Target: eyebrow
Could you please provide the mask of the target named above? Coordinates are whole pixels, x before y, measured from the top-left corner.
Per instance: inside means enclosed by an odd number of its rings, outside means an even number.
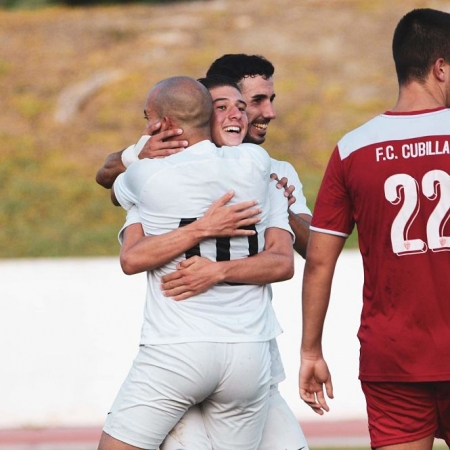
[[[229,98],[225,97],[221,98],[217,98],[213,100],[213,104],[219,101],[232,101]],[[241,100],[237,100],[237,102],[245,106],[247,106],[247,103],[245,101]]]
[[[261,100],[267,98],[271,100],[269,101],[273,101],[275,99],[276,95],[277,94],[273,94],[273,95],[269,97],[268,95],[264,94],[256,94],[251,97],[252,100]]]

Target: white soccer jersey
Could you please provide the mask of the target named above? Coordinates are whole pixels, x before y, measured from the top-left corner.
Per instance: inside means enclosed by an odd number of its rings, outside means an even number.
[[[279,178],[286,177],[288,180],[288,185],[295,185],[295,190],[293,194],[296,198],[296,202],[290,206],[290,210],[295,214],[304,214],[311,215],[311,212],[307,205],[305,197],[303,191],[303,186],[296,171],[293,166],[289,163],[285,161],[279,161],[271,158],[271,173],[276,173]]]
[[[269,190],[270,157],[259,145],[247,144],[237,147],[217,147],[209,141],[203,141],[175,155],[162,159],[145,159],[132,164],[126,172],[118,177],[114,186],[116,197],[124,208],[129,209],[134,205],[138,206],[145,235],[160,235],[187,224],[202,216],[211,204],[230,189],[236,191],[232,203],[255,199],[262,210],[261,221],[256,226],[257,235],[250,237],[242,237],[227,239],[207,239],[169,263],[148,273],[148,290],[141,344],[156,344],[205,341],[226,342],[252,342],[270,340],[282,332],[271,305],[269,287],[257,285],[241,285],[222,283],[199,295],[185,301],[177,302],[163,296],[160,289],[161,277],[176,270],[177,263],[189,256],[197,254],[213,260],[239,259],[264,250],[264,229],[269,225],[289,230],[285,199],[282,192],[273,186]],[[271,195],[279,198],[277,208],[269,208],[269,199]]]

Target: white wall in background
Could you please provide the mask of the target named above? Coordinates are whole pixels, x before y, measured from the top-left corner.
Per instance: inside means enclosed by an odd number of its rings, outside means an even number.
[[[70,426],[101,425],[122,381],[126,375],[138,348],[146,284],[145,275],[126,276],[122,273],[117,258],[94,258],[90,259],[54,259],[0,260],[0,428],[31,426]],[[362,268],[359,252],[345,251],[338,262],[330,307],[325,327],[324,350],[333,378],[336,398],[329,402],[331,409],[327,419],[361,418],[365,416],[365,405],[357,377],[359,350],[356,334],[361,310]],[[278,340],[288,378],[280,386],[281,392],[301,420],[314,420],[318,418],[298,397],[297,381],[301,324],[300,292],[304,262],[299,256],[296,260],[296,275],[292,280],[274,285],[274,305],[285,332]]]

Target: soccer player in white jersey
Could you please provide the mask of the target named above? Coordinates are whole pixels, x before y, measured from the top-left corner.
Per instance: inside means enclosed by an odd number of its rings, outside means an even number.
[[[215,141],[217,145],[228,145],[240,142],[244,138],[249,142],[260,143],[264,141],[269,123],[275,116],[273,101],[275,97],[273,78],[274,66],[262,56],[236,54],[238,55],[225,55],[214,62],[208,72],[212,73],[206,80],[219,76],[223,73],[230,75],[245,89],[247,101],[252,105],[247,113],[253,129],[251,133],[243,132],[242,124],[239,133],[223,132],[222,136],[216,136]],[[277,389],[277,384],[286,378],[276,341],[272,341],[271,346],[273,362],[272,366],[273,384],[271,390],[269,415],[259,450],[286,450],[308,449],[307,443],[298,421]],[[186,141],[171,140],[180,133],[181,129],[167,130],[157,133],[153,133],[160,128],[158,123],[150,126],[149,133],[154,134],[150,140],[143,139],[135,145],[129,147],[123,152],[109,155],[104,166],[98,172],[97,181],[105,187],[110,187],[116,176],[134,161],[144,157],[163,157],[177,152],[187,145]],[[295,203],[289,202],[289,221],[295,236],[294,249],[304,257],[308,232],[308,225],[311,219],[311,214],[307,206],[298,175],[292,165],[285,161],[279,161],[271,158],[271,172],[279,175],[280,187],[289,184],[284,195],[291,196],[293,191],[296,198]],[[183,420],[183,439],[187,449],[193,448],[201,442],[207,442],[204,430],[201,425],[201,417],[198,408],[192,408]],[[196,277],[192,276],[177,280],[176,291],[192,292],[193,284],[197,284],[201,275],[200,271],[196,270]],[[179,430],[175,429],[165,442],[161,450],[170,450],[179,448]],[[142,232],[139,226],[127,228],[129,237],[134,231],[138,240]],[[131,211],[128,224],[139,221],[139,215],[134,219]],[[136,263],[139,259],[134,256],[132,260]],[[169,291],[169,295],[176,295]]]
[[[276,118],[276,112],[273,104],[275,99],[274,76],[275,69],[272,63],[262,56],[258,55],[234,54],[227,54],[213,61],[207,72],[207,77],[216,76],[224,76],[233,80],[238,86],[247,105],[247,112],[249,127],[244,141],[249,143],[262,144],[265,140],[269,128],[270,122]],[[139,158],[155,158],[164,157],[182,151],[187,144],[182,135],[183,130],[179,129],[169,130],[157,134],[153,133],[159,129],[160,124],[156,122],[148,132],[155,135],[143,145],[129,147],[125,150],[108,155],[104,164],[97,172],[96,179],[99,184],[106,188],[110,188],[118,174],[122,173],[130,162]],[[289,183],[295,191],[296,202],[289,206],[289,223],[295,235],[294,249],[303,257],[305,257],[311,219],[311,212],[308,207],[303,192],[303,187],[295,168],[288,161],[279,161],[272,159],[272,173],[284,184]],[[292,191],[286,191],[287,197]]]
[[[260,441],[267,411],[270,380],[270,363],[269,342],[281,331],[272,308],[268,288],[262,282],[272,276],[271,282],[290,278],[293,274],[292,237],[288,223],[286,201],[283,195],[268,179],[270,172],[270,157],[259,147],[247,143],[244,148],[230,147],[218,148],[210,140],[211,96],[201,83],[187,77],[175,77],[158,82],[148,95],[145,111],[148,122],[162,121],[162,129],[182,127],[189,144],[185,151],[167,158],[154,160],[145,159],[131,165],[128,170],[117,178],[112,191],[112,198],[127,209],[138,205],[145,234],[154,239],[155,250],[148,258],[148,289],[140,350],[107,418],[99,446],[99,450],[117,450],[137,448],[156,449],[168,433],[190,406],[203,401],[203,419],[214,448],[220,450],[231,449],[256,450]],[[260,219],[246,237],[206,239],[181,254],[175,252],[171,261],[161,266],[161,253],[167,250],[157,245],[159,236],[197,221],[218,198],[231,187],[235,190],[234,202],[254,199],[260,207]],[[165,297],[160,288],[161,276],[175,270],[177,263],[194,254],[200,254],[227,267],[223,281],[205,292],[182,302]],[[252,272],[251,284],[240,284],[249,281],[246,272],[248,255],[257,269]],[[270,197],[280,199],[270,203],[272,207],[268,207]]]
[[[303,333],[301,351],[300,396],[319,415],[329,410],[323,389],[330,398],[333,394],[331,377],[322,353],[321,338],[336,260],[356,223],[364,269],[363,308],[358,336],[361,345],[359,378],[366,398],[371,446],[385,450],[431,450],[435,437],[443,438],[450,447],[450,113],[450,14],[430,9],[416,9],[405,15],[396,26],[392,47],[399,86],[399,97],[394,107],[347,134],[338,143],[330,159],[318,196],[313,217],[303,282]]]
[[[289,450],[308,449],[308,445],[298,420],[278,391],[278,383],[284,380],[285,375],[276,340],[270,341],[271,363],[271,386],[268,412],[261,441],[258,450],[284,449]],[[246,106],[238,87],[233,81],[225,77],[213,76],[199,80],[210,90],[213,102],[213,114],[211,122],[211,132],[214,143],[219,146],[240,144],[247,132],[248,120],[244,110]],[[161,286],[168,288],[166,294],[179,300],[185,299],[201,291],[205,291],[220,280],[220,263],[201,267],[202,262],[196,256],[179,263],[185,270],[175,272],[180,278],[169,275],[162,279],[167,281]],[[200,404],[190,408],[160,446],[160,450],[200,450],[213,449],[203,422]],[[120,242],[125,237],[122,250],[122,259],[126,259],[128,273],[134,273],[145,268],[143,261],[151,250],[148,245],[153,245],[145,240],[138,242],[143,236],[140,215],[135,207],[128,214],[126,223],[119,234]],[[210,225],[211,235],[215,234],[214,226]],[[183,281],[187,278],[190,280],[188,285]]]

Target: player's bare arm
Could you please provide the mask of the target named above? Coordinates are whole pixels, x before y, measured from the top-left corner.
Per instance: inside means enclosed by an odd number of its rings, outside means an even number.
[[[180,129],[167,130],[159,133],[158,131],[162,123],[158,122],[149,127],[148,132],[152,137],[145,144],[138,156],[139,159],[148,158],[159,158],[166,157],[184,150],[188,145],[187,140],[172,139],[181,135],[184,131]],[[110,189],[118,175],[124,172],[126,168],[123,162],[122,155],[124,150],[108,155],[103,166],[98,171],[96,175],[96,182],[105,188]]]
[[[289,217],[289,224],[296,238],[294,244],[294,250],[304,258],[306,258],[308,240],[310,232],[309,227],[312,219],[310,215],[302,213],[298,214],[293,213],[290,209],[288,209]]]
[[[211,205],[203,217],[185,226],[164,234],[156,236],[144,236],[141,224],[134,224],[127,227],[124,232],[124,239],[121,251],[120,260],[123,271],[127,274],[133,274],[153,269],[167,263],[204,239],[223,236],[252,236],[255,231],[241,228],[260,222],[259,215],[262,211],[257,206],[255,201],[247,201],[232,205],[226,205],[234,197],[234,191],[229,191]]]
[[[318,414],[322,414],[329,409],[325,399],[324,388],[328,397],[333,399],[333,391],[330,374],[322,353],[322,335],[324,323],[330,297],[332,279],[337,259],[345,243],[345,239],[339,236],[311,231],[303,279],[302,305],[303,327],[301,349],[301,362],[299,378],[299,389],[301,398]]]
[[[265,246],[264,251],[247,258],[236,260],[215,262],[199,257],[193,257],[181,262],[178,270],[162,278],[162,289],[167,296],[177,300],[184,300],[198,294],[205,292],[217,283],[224,282],[254,284],[267,284],[292,278],[294,271],[294,264],[292,248],[292,235],[287,231],[277,228],[268,228],[265,233]]]
[[[122,161],[122,156],[123,150],[118,152],[108,155],[102,167],[98,171],[96,175],[96,182],[105,188],[110,189],[118,175],[124,172],[126,169]]]

